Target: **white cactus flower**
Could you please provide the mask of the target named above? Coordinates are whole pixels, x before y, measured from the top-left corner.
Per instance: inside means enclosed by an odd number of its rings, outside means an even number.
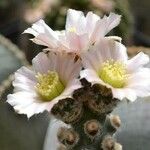
[[[81,55],[83,65],[85,69],[85,70],[81,71],[81,75],[80,73],[81,78],[85,78],[90,82],[94,84],[97,83],[104,85],[107,87],[112,89],[112,93],[114,98],[117,98],[121,100],[124,98],[126,98],[132,101],[136,100],[137,97],[142,97],[149,96],[150,94],[150,68],[143,67],[149,62],[149,56],[141,52],[131,59],[128,60],[128,58],[125,46],[120,43],[113,40],[111,39],[105,38],[103,39],[102,39],[95,45],[86,53],[83,55]]]
[[[89,49],[90,45],[92,45],[98,40],[103,37],[111,30],[119,24],[122,16],[112,13],[107,17],[106,15],[102,18],[91,12],[88,12],[86,16],[83,15],[85,14],[81,11],[73,10],[74,9],[69,9],[67,13],[66,25],[65,30],[60,32],[58,31],[54,31],[42,20],[40,20],[32,25],[32,27],[24,31],[24,33],[28,33],[33,35],[36,37],[31,40],[37,44],[43,45],[48,47],[48,50],[53,50],[57,51],[64,50],[68,52],[73,52],[79,54]],[[117,39],[121,40],[121,38],[117,37],[112,37]]]
[[[35,114],[40,113],[46,110],[50,111],[54,104],[55,104],[60,100],[69,97],[71,97],[74,90],[80,88],[81,86],[80,82],[78,79],[79,73],[81,69],[81,61],[79,60],[75,61],[75,57],[74,55],[59,53],[55,53],[51,52],[48,54],[41,52],[34,58],[32,62],[33,66],[33,69],[31,70],[26,67],[23,67],[18,70],[15,74],[15,79],[13,82],[14,90],[14,94],[9,94],[7,98],[7,102],[14,107],[15,111],[20,114],[26,114],[28,118]]]

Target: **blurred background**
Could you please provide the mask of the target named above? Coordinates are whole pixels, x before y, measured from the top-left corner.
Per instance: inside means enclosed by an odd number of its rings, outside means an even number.
[[[48,114],[46,112],[42,114],[32,117],[29,122],[25,116],[15,114],[12,107],[5,103],[7,93],[12,92],[11,82],[13,78],[12,74],[22,65],[28,65],[31,63],[31,59],[41,50],[41,47],[33,43],[29,40],[32,36],[25,34],[21,33],[32,24],[42,18],[43,18],[50,27],[55,30],[60,30],[64,29],[67,9],[71,8],[80,10],[86,13],[92,11],[100,16],[114,12],[122,15],[122,19],[120,25],[113,30],[110,35],[122,36],[124,45],[128,46],[128,51],[131,57],[137,53],[137,52],[142,50],[150,55],[150,19],[149,15],[150,9],[150,0],[76,0],[0,0],[0,94],[1,98],[0,103],[0,150],[42,150],[45,135],[49,120]],[[118,135],[119,140],[124,143],[124,150],[150,150],[150,144],[144,142],[149,141],[150,137],[150,115],[145,115],[145,109],[150,112],[149,105],[150,107],[149,99],[146,99],[146,103],[140,103],[140,113],[135,113],[135,111],[139,105],[136,104],[129,107],[125,107],[124,111],[117,111],[122,117],[125,124],[123,130],[122,134]],[[135,120],[140,122],[136,131],[135,124],[130,122]],[[125,133],[129,131],[133,134],[127,134],[124,138]],[[130,116],[130,121],[126,122],[128,116]],[[131,140],[124,140],[129,138],[133,135]],[[143,129],[143,121],[146,121]],[[142,135],[141,139],[137,137]],[[146,145],[144,149],[142,145]],[[130,115],[132,111],[133,115]],[[136,137],[136,140],[132,139]]]

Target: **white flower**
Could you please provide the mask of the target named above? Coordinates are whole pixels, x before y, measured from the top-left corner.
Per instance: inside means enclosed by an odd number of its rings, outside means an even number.
[[[20,114],[26,114],[28,118],[35,114],[42,112],[46,110],[50,111],[54,104],[58,102],[60,100],[69,97],[71,97],[74,90],[80,88],[81,86],[80,81],[76,78],[78,78],[81,67],[81,63],[79,59],[75,62],[74,58],[76,57],[73,55],[71,55],[59,53],[59,54],[51,52],[47,56],[45,53],[41,52],[34,58],[32,62],[33,66],[33,70],[31,70],[25,67],[23,67],[16,72],[15,75],[15,79],[13,83],[14,89],[14,94],[9,94],[8,97],[7,102],[13,106],[16,111]]]
[[[89,49],[90,45],[94,44],[95,42],[106,35],[106,34],[120,23],[121,16],[117,15],[118,14],[110,13],[109,17],[105,16],[102,18],[91,12],[88,12],[86,16],[85,17],[83,13],[84,12],[71,9],[69,9],[67,13],[66,25],[65,30],[60,32],[58,31],[54,31],[49,27],[47,26],[43,20],[40,20],[32,25],[32,27],[24,31],[24,33],[29,33],[35,36],[36,37],[31,40],[34,42],[41,45],[47,46],[49,50],[55,50],[61,51],[59,50],[64,50],[68,52],[72,52],[80,54],[80,53],[85,51]],[[122,39],[117,37],[118,40]]]
[[[85,69],[85,70],[81,71],[81,75],[80,73],[81,78],[85,78],[90,82],[94,84],[97,83],[107,86],[107,87],[112,89],[113,97],[121,100],[125,97],[131,101],[133,101],[138,97],[150,96],[150,69],[143,66],[149,62],[149,58],[145,53],[141,52],[134,57],[132,59],[128,60],[126,49],[122,44],[113,40],[109,39],[101,39],[97,45],[95,45],[85,54],[81,56],[83,65]]]

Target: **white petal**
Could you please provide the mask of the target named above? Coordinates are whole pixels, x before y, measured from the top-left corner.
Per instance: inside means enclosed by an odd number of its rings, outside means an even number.
[[[95,70],[97,72],[99,69],[104,60],[103,59],[103,55],[102,57],[101,52],[98,47],[95,47],[95,49],[91,48],[91,50],[85,53],[81,54],[82,62],[84,68],[87,68]]]
[[[68,97],[72,97],[73,92],[77,89],[81,88],[82,86],[79,80],[77,79],[75,79],[71,81],[67,84],[65,91],[62,93],[63,96]]]
[[[105,31],[105,35],[114,28],[119,25],[119,24],[121,20],[121,16],[114,13],[109,13],[111,14],[107,17],[104,17],[104,19],[106,22]]]
[[[105,38],[113,39],[113,40],[121,43],[122,39],[121,37],[115,36],[108,36]]]
[[[85,78],[85,79],[93,84],[97,83],[105,85],[105,83],[100,79],[98,75],[94,70],[90,69],[84,69],[86,70],[82,70],[80,73],[80,78]]]
[[[57,41],[54,41],[49,38],[46,34],[40,33],[42,34],[40,34],[34,38],[30,40],[33,42],[39,45],[43,45],[48,47],[51,48],[56,48],[57,46]]]
[[[96,24],[96,22],[101,18],[95,14],[91,12],[88,12],[86,16],[86,30],[89,34],[90,37],[93,32]]]
[[[27,29],[22,33],[27,33],[31,34],[36,37],[37,36],[40,34],[35,30],[31,28],[29,28]]]
[[[125,96],[128,100],[132,101],[132,102],[136,100],[137,96],[136,92],[132,89],[126,88],[124,89],[123,90],[125,94]]]
[[[15,111],[19,114],[26,114],[28,118],[29,118],[35,114],[41,113],[45,111],[45,110],[50,111],[54,104],[58,102],[58,99],[60,99],[63,97],[57,97],[51,101],[49,102],[45,102],[41,100],[37,94],[32,92],[31,90],[31,92],[27,92],[23,91],[24,92],[18,92],[13,94],[9,94],[7,98],[7,102],[14,107]]]
[[[43,73],[47,73],[49,69],[50,70],[51,70],[51,66],[53,65],[51,65],[49,60],[46,54],[42,52],[41,52],[32,60],[33,68],[34,68],[36,72]]]
[[[135,94],[139,97],[145,97],[150,96],[150,85],[148,86],[140,86],[134,87],[134,89],[133,90],[137,93]]]
[[[141,67],[145,65],[149,62],[149,56],[145,54],[142,52],[141,52],[128,61],[127,66],[129,72],[133,72],[140,68]]]
[[[57,45],[58,37],[57,32],[54,31],[46,25],[46,24],[43,20],[39,20],[39,21],[33,24],[31,28],[28,28],[28,29],[24,31],[24,33],[28,33],[33,35],[36,37],[33,39],[33,43],[34,42],[38,44],[50,47],[56,47]]]
[[[134,90],[129,88],[112,88],[113,97],[119,99],[120,100],[124,100],[122,99],[126,98],[131,101],[135,101],[137,97],[137,96]]]
[[[34,72],[29,69],[25,67],[21,67],[15,74],[15,80],[13,81],[13,85],[15,88],[14,90],[15,92],[24,90],[27,91],[34,91],[34,87],[36,83],[36,80]]]
[[[124,97],[125,99],[125,94],[123,90],[118,88],[112,88],[113,97],[119,99],[119,100],[123,100]]]
[[[36,109],[31,106],[34,104],[35,98],[35,94],[28,92],[16,92],[18,93],[10,94],[9,94],[7,98],[7,102],[14,107],[15,111],[20,114],[26,114],[28,116],[32,116],[34,113],[34,109]],[[29,106],[30,110],[28,111],[27,109]]]
[[[125,46],[119,42],[114,42],[115,46],[115,47],[112,51],[111,56],[112,54],[112,59],[120,61],[126,63],[128,58],[127,51],[127,50]]]
[[[81,34],[79,35],[75,33],[71,32],[70,32],[68,33],[67,34],[67,39],[69,46],[69,48],[73,50],[73,52],[75,52],[79,54],[84,51],[88,49],[89,45],[88,44],[89,40],[87,32],[86,34]]]
[[[71,28],[77,28],[75,29],[79,30],[79,24],[80,25],[82,26],[80,28],[83,28],[84,25],[81,24],[84,24],[85,22],[84,18],[85,19],[84,15],[82,11],[72,10],[74,9],[70,9],[67,11],[66,26],[66,30],[69,30]]]
[[[94,30],[92,36],[91,34],[91,39],[93,42],[97,41],[100,37],[104,37],[107,33],[119,24],[121,19],[121,16],[113,13],[109,13],[111,14],[107,17],[108,16],[105,16],[101,19],[98,21],[97,22]]]
[[[128,80],[128,85],[126,86],[132,89],[136,92],[137,96],[141,97],[150,96],[150,69],[148,68],[142,68],[140,69],[136,72],[131,75],[130,76]]]
[[[148,68],[139,68],[137,71],[131,74],[129,74],[128,81],[127,85],[131,87],[133,86],[142,85],[149,85],[150,83],[150,69]]]

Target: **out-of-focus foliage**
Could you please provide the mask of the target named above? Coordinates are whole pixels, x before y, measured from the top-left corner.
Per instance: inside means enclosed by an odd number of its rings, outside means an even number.
[[[8,5],[8,1],[4,0],[1,0],[0,3],[0,8],[4,8]]]
[[[127,0],[114,0],[116,4],[115,11],[117,13],[122,15],[122,20],[120,24],[117,29],[115,29],[116,34],[117,32],[117,36],[119,36],[123,37],[124,40],[128,40],[129,37],[132,36],[133,32],[133,17],[131,11],[130,13],[130,9],[129,4]]]
[[[37,3],[41,0],[24,0],[28,3],[29,3],[30,6],[35,7],[36,7]]]

